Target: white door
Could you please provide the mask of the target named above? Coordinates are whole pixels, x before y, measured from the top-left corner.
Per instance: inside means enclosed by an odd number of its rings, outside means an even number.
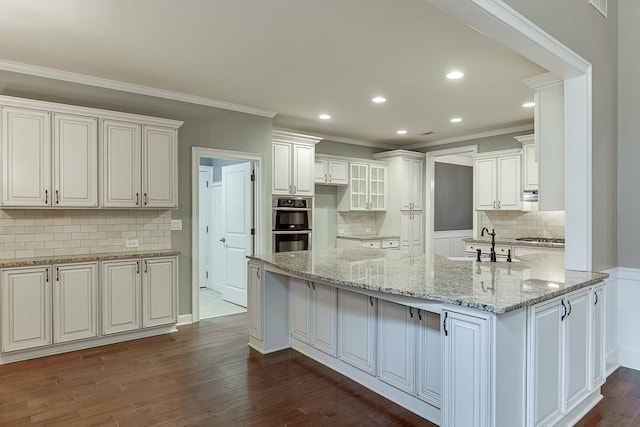
[[[102,171],[101,196],[101,205],[105,207],[133,208],[142,206],[141,193],[141,128],[139,124],[106,120],[102,120],[100,146]]]
[[[53,342],[58,343],[94,337],[98,337],[98,262],[82,264],[59,265],[54,267],[53,296]]]
[[[477,210],[497,210],[496,193],[496,185],[497,175],[495,158],[491,158],[489,159],[484,159],[476,160],[474,167],[475,178],[474,182],[475,186],[475,195],[476,199],[475,208]]]
[[[343,161],[338,161],[330,160],[329,163],[329,174],[328,179],[329,183],[338,185],[348,185],[349,162]]]
[[[152,208],[174,208],[178,207],[177,194],[178,175],[177,156],[177,129],[144,125],[142,136],[143,173],[142,180],[143,191],[142,198],[142,206]]]
[[[417,318],[417,309],[386,301],[380,299],[378,316],[379,320],[380,357],[379,374],[379,379],[411,395],[415,392],[415,324],[414,317]]]
[[[222,209],[222,186],[221,182],[216,182],[213,186],[211,190],[212,203],[211,207],[212,211],[212,225],[213,231],[210,235],[212,260],[211,259],[210,283],[215,291],[222,294],[226,280],[226,271],[225,267],[226,263],[226,253],[225,244],[221,241],[224,236],[223,218]]]
[[[291,166],[292,160],[292,149],[291,144],[285,143],[273,142],[272,147],[272,193],[275,194],[285,195],[292,194],[291,176],[292,172]]]
[[[199,166],[199,217],[198,215],[199,228],[199,288],[210,288],[212,268],[211,264],[213,258],[211,253],[212,245],[211,239],[212,233],[212,223],[211,201],[213,174],[213,166]]]
[[[252,212],[253,208],[251,175],[252,171],[251,161],[234,165],[222,167],[222,188],[224,239],[226,258],[226,281],[223,290],[223,299],[243,307],[247,307],[247,292],[246,279],[247,263],[246,256],[251,254],[253,241],[252,230]]]
[[[54,206],[96,207],[98,202],[98,141],[97,118],[57,114],[53,115],[53,184],[54,192],[52,201]]]
[[[313,146],[295,144],[293,147],[293,179],[292,183],[294,187],[294,194],[298,196],[314,196],[314,153],[315,151]]]
[[[325,184],[329,182],[329,171],[328,169],[329,165],[329,161],[325,160],[315,160],[314,171],[314,182],[316,183]]]
[[[2,351],[6,352],[44,346],[51,344],[51,268],[47,267],[39,267],[8,269],[2,270]]]
[[[521,178],[520,169],[521,157],[518,155],[498,158],[498,209],[503,210],[519,210],[521,207],[521,185],[520,187]]]
[[[2,162],[3,170],[2,174],[3,185],[2,200],[4,206],[51,206],[51,176],[50,172],[51,158],[50,112],[30,110],[20,108],[2,107]]]
[[[177,321],[177,258],[173,257],[167,258],[156,258],[146,259],[143,261],[142,300],[142,327],[149,327],[174,323]]]

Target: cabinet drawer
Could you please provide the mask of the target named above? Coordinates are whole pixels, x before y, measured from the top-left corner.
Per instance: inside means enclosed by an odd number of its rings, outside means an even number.
[[[388,239],[386,240],[382,240],[381,242],[381,246],[383,249],[392,248],[399,248],[399,244],[400,244],[399,240]]]
[[[362,241],[361,246],[367,248],[381,248],[381,242],[378,240],[374,241]]]

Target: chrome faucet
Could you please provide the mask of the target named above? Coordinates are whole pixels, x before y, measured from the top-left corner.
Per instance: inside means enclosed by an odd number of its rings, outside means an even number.
[[[495,262],[497,261],[495,249],[495,236],[496,234],[494,228],[490,234],[489,231],[485,226],[481,231],[481,237],[484,237],[485,230],[492,238],[491,243],[491,245],[490,262]]]

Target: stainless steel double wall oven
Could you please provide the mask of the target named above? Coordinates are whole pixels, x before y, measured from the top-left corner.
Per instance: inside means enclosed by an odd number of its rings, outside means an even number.
[[[273,252],[283,252],[305,250],[311,250],[312,234],[312,209],[313,197],[273,196],[272,203],[272,214]]]

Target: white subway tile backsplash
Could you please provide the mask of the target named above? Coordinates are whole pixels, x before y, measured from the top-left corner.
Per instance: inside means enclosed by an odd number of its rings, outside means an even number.
[[[0,259],[7,259],[40,256],[53,256],[113,252],[154,250],[159,249],[171,249],[171,235],[170,228],[171,212],[167,210],[34,210],[0,210]],[[126,239],[137,239],[139,244],[137,248],[126,248]]]
[[[337,227],[339,231],[339,234],[348,235],[373,234],[377,234],[378,230],[376,222],[376,212],[337,212]]]
[[[479,228],[486,227],[489,229],[494,229],[499,237],[507,239],[522,237],[564,238],[565,232],[565,214],[563,211],[553,212],[548,212],[538,211],[538,204],[532,202],[531,211],[527,212],[515,211],[485,211],[481,213]]]

